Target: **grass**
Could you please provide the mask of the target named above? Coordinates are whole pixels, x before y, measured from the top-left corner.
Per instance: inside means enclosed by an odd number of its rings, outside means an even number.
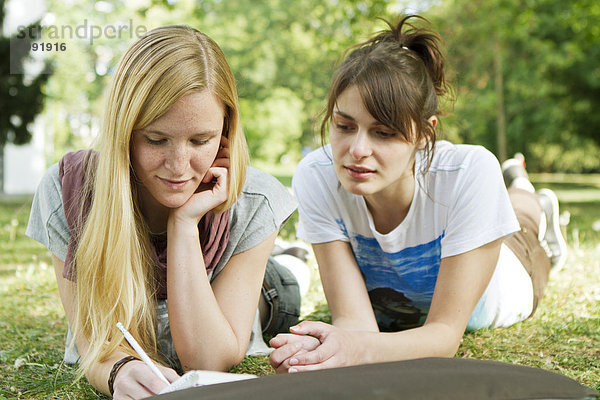
[[[482,330],[464,335],[457,357],[464,357],[495,360],[542,368],[568,376],[589,387],[600,391],[600,175],[559,176],[555,175],[531,175],[537,187],[549,187],[555,190],[561,201],[561,210],[570,212],[570,222],[567,228],[569,254],[566,267],[553,273],[545,296],[535,315],[530,319],[506,329]],[[74,383],[74,369],[61,363],[66,329],[66,323],[58,295],[49,253],[43,246],[23,236],[31,202],[31,196],[0,199],[0,346],[0,399],[104,399],[84,380]],[[309,318],[328,321],[329,313],[315,272],[315,280],[303,304],[303,315]],[[274,373],[265,357],[253,358],[247,357],[241,364],[233,368],[233,372],[263,375]],[[288,239],[292,237],[297,216],[293,216],[282,234]]]

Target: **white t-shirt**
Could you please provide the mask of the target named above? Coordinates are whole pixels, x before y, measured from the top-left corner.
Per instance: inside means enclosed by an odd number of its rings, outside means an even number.
[[[333,166],[330,145],[309,153],[298,165],[292,184],[299,206],[298,237],[311,243],[321,243],[339,240],[349,242],[365,280],[377,321],[382,331],[396,331],[422,325],[428,313],[438,273],[441,258],[464,253],[520,230],[505,187],[498,162],[495,156],[481,146],[455,145],[445,141],[437,141],[434,157],[427,172],[422,174],[426,161],[423,151],[417,153],[415,168],[415,190],[410,208],[404,220],[387,235],[377,232],[363,197],[347,192],[339,182]],[[498,313],[507,297],[514,297],[508,302],[515,303],[514,292],[488,287],[511,280],[510,276],[500,280],[496,275],[517,274],[519,279],[530,279],[526,272],[524,277],[512,268],[498,268],[471,318],[469,329],[509,325],[527,317],[510,316],[511,321],[498,321]]]

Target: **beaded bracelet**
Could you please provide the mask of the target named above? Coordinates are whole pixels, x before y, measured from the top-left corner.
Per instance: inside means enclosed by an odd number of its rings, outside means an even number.
[[[121,359],[114,364],[111,370],[108,381],[108,385],[111,397],[114,393],[114,381],[119,370],[128,362],[136,360],[141,361],[140,359],[134,356],[128,356]]]

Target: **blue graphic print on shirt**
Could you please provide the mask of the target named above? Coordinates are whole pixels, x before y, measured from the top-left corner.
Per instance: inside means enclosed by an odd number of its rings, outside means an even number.
[[[388,253],[383,250],[375,238],[371,238],[358,234],[348,232],[343,221],[338,219],[337,223],[349,239],[357,262],[364,276],[366,285],[380,330],[385,331],[396,331],[422,325],[426,318],[431,302],[439,269],[441,257],[441,241],[444,234],[427,243],[403,249],[397,252]]]

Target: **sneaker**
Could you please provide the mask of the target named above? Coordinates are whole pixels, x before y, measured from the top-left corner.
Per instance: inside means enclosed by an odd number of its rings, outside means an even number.
[[[539,201],[546,218],[547,228],[543,238],[543,240],[549,249],[552,268],[558,270],[562,269],[565,263],[567,255],[567,247],[566,242],[562,235],[559,220],[559,206],[558,199],[553,191],[549,189],[542,189],[537,192]]]
[[[502,165],[502,172],[505,184],[507,188],[511,187],[514,180],[518,178],[524,178],[529,180],[528,175],[524,167],[524,161],[512,158],[505,161]]]
[[[521,162],[524,168],[526,168],[525,157],[522,152],[518,152],[514,154],[513,159],[515,159]]]
[[[63,363],[70,365],[74,365],[78,363],[80,358],[78,351],[77,346],[73,339],[73,333],[69,324],[68,326],[67,337],[65,343],[65,349],[63,359]]]

